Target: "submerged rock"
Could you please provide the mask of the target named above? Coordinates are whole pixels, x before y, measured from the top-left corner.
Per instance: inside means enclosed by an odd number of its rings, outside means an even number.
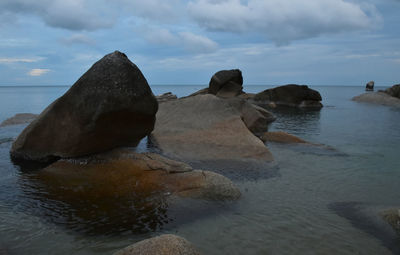
[[[391,209],[383,211],[381,214],[382,218],[390,225],[392,226],[399,236],[400,238],[400,209],[396,208],[395,209]]]
[[[169,92],[156,96],[156,98],[159,103],[163,102],[177,99],[177,96],[173,94],[171,93],[173,92]]]
[[[213,75],[209,83],[209,88],[207,92],[223,98],[229,98],[237,96],[243,93],[243,81],[242,72],[238,69],[231,70],[223,70],[218,72]]]
[[[62,192],[75,198],[101,197],[105,199],[115,197],[125,197],[134,194],[141,194],[162,193],[185,197],[215,200],[234,200],[240,198],[240,191],[230,180],[223,176],[212,172],[199,170],[194,170],[188,165],[184,163],[168,159],[157,154],[151,153],[136,153],[126,149],[117,149],[113,151],[85,158],[65,160],[60,160],[54,163],[40,171],[39,179],[46,183],[46,186],[57,186],[62,187]]]
[[[400,99],[392,96],[387,93],[383,92],[375,92],[373,93],[365,93],[358,96],[352,98],[353,101],[368,103],[382,105],[396,107],[400,107]]]
[[[29,123],[36,119],[38,116],[38,114],[26,113],[18,113],[12,117],[5,120],[0,124],[0,127],[12,125],[15,125]]]
[[[267,121],[263,113],[259,114],[257,108],[252,108],[250,104],[244,100],[236,99],[221,99],[213,95],[200,95],[163,103],[160,108],[157,114],[157,119],[154,131],[151,135],[151,140],[166,154],[173,157],[185,160],[232,160],[255,159],[265,161],[272,161],[273,157],[261,140],[252,134],[247,126],[258,130],[257,120],[247,114],[250,112]]]
[[[75,157],[97,153],[121,146],[136,146],[142,138],[146,136],[153,130],[158,104],[145,78],[137,66],[130,61],[123,53],[117,51],[107,55],[97,62],[61,97],[48,106],[19,136],[12,146],[11,155],[14,160],[52,161],[54,158]]]
[[[366,86],[366,91],[373,91],[374,90],[374,86],[375,82],[373,81],[371,81],[367,83]]]
[[[298,137],[285,132],[279,131],[276,132],[266,132],[261,135],[260,138],[263,142],[270,142],[285,143],[310,144],[312,144]]]
[[[272,89],[268,89],[255,95],[250,101],[254,103],[262,106],[266,106],[270,105],[295,107],[304,108],[315,108],[319,109],[323,106],[321,103],[322,98],[319,92],[309,88],[305,85],[299,85],[291,84],[278,87]]]
[[[190,242],[183,238],[178,236],[169,234],[165,234],[160,236],[143,240],[127,247],[113,254],[116,255],[201,255]]]

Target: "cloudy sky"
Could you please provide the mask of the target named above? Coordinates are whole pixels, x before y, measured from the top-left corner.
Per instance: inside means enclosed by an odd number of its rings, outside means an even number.
[[[243,72],[245,84],[263,84],[276,85],[290,83],[317,85],[363,85],[370,80],[375,80],[378,85],[391,85],[400,82],[400,0],[168,0],[34,0],[0,0],[0,85],[71,85],[96,61],[106,54],[116,50],[124,52],[143,72],[150,84],[206,84],[214,72],[223,69],[240,68]]]

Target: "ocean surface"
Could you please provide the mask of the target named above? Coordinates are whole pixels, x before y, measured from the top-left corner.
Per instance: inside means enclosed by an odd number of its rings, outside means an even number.
[[[400,243],[379,219],[378,213],[385,208],[400,207],[400,109],[354,102],[350,98],[365,92],[363,87],[337,86],[310,86],[321,93],[324,106],[320,111],[278,110],[273,113],[278,117],[268,130],[282,130],[314,143],[325,144],[330,148],[266,144],[275,158],[274,174],[268,177],[233,179],[243,193],[241,199],[235,202],[191,201],[175,207],[161,206],[163,210],[140,211],[138,207],[115,204],[113,210],[82,217],[78,214],[92,205],[73,206],[49,195],[49,190],[35,182],[35,171],[24,171],[10,161],[9,152],[13,140],[26,125],[0,127],[0,254],[111,254],[117,250],[142,239],[165,233],[177,234],[189,240],[204,254],[399,254]],[[69,87],[0,87],[0,122],[17,113],[40,113],[45,107],[64,93]],[[179,96],[185,96],[206,86],[151,86],[155,95],[170,91]],[[245,92],[259,92],[272,86],[244,86]],[[142,150],[146,150],[142,143]]]

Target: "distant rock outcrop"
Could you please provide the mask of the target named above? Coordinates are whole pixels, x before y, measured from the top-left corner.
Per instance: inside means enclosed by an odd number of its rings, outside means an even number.
[[[208,93],[213,94],[219,97],[226,98],[231,98],[240,95],[243,91],[243,81],[242,72],[238,69],[231,70],[223,70],[218,72],[213,75],[210,81],[209,86]]]
[[[300,85],[290,84],[266,90],[257,94],[253,98],[249,99],[254,103],[262,106],[266,106],[270,105],[295,107],[304,108],[315,108],[319,109],[323,106],[321,103],[322,98],[319,92],[312,89],[305,85]]]
[[[366,91],[373,91],[374,90],[374,86],[375,82],[373,81],[371,81],[367,83],[366,86]]]
[[[166,234],[160,236],[151,238],[138,242],[123,249],[113,254],[115,255],[201,255],[190,242],[183,238],[175,235],[170,234]]]
[[[29,123],[36,119],[38,116],[38,114],[26,113],[18,113],[12,117],[5,120],[0,124],[0,127],[12,125],[15,125]]]
[[[180,159],[195,160],[232,160],[255,159],[266,161],[273,161],[272,155],[260,139],[253,135],[251,131],[266,131],[268,122],[272,121],[272,115],[266,111],[253,106],[244,100],[235,98],[231,99],[222,99],[213,95],[207,94],[175,100],[161,104],[158,112],[155,128],[151,135],[151,140],[166,154]]]
[[[173,94],[171,93],[173,92],[169,92],[156,96],[156,98],[159,103],[168,101],[177,99],[177,96]]]
[[[130,61],[125,54],[117,51],[107,55],[97,62],[61,97],[48,106],[19,136],[12,146],[11,155],[14,160],[52,161],[56,158],[75,157],[97,153],[121,146],[136,146],[142,138],[146,136],[153,130],[158,104],[145,78],[137,66]]]
[[[382,105],[396,107],[400,107],[400,84],[396,84],[398,85],[393,85],[392,87],[387,89],[383,91],[381,90],[377,92],[371,93],[365,93],[358,96],[353,97],[353,101],[369,103]]]
[[[398,85],[393,85],[392,87],[385,90],[384,92],[389,95],[393,97],[399,98],[400,100],[400,84],[396,84]]]

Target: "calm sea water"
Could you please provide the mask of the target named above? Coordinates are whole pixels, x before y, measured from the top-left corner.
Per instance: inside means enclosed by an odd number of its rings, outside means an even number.
[[[0,128],[0,253],[17,254],[109,254],[136,241],[163,233],[174,233],[184,237],[193,243],[205,254],[390,254],[397,252],[371,231],[366,231],[333,209],[335,204],[359,204],[372,213],[386,207],[400,207],[400,109],[353,102],[350,98],[364,92],[362,87],[330,86],[313,86],[321,93],[325,107],[320,111],[276,111],[277,121],[271,125],[270,130],[282,130],[296,135],[311,142],[329,145],[336,150],[328,150],[308,147],[267,144],[276,159],[278,174],[270,178],[234,180],[244,194],[239,201],[232,203],[199,202],[192,208],[212,208],[204,217],[190,217],[186,207],[166,208],[162,214],[172,222],[149,229],[145,219],[141,222],[144,227],[136,231],[127,231],[135,219],[131,208],[119,207],[117,213],[110,215],[95,215],[92,220],[77,219],[73,211],[80,210],[48,196],[48,191],[37,186],[34,181],[35,172],[24,172],[10,162],[8,151],[13,140],[25,126],[12,126]],[[0,87],[0,121],[21,112],[40,113],[46,106],[65,92],[69,87]],[[155,95],[171,91],[179,96],[185,96],[205,86],[151,86]],[[270,86],[245,86],[246,92],[259,92]],[[100,231],[90,231],[92,227],[99,228],[100,221],[105,227]],[[66,220],[66,214],[71,216]],[[180,221],[180,217],[187,219]]]

